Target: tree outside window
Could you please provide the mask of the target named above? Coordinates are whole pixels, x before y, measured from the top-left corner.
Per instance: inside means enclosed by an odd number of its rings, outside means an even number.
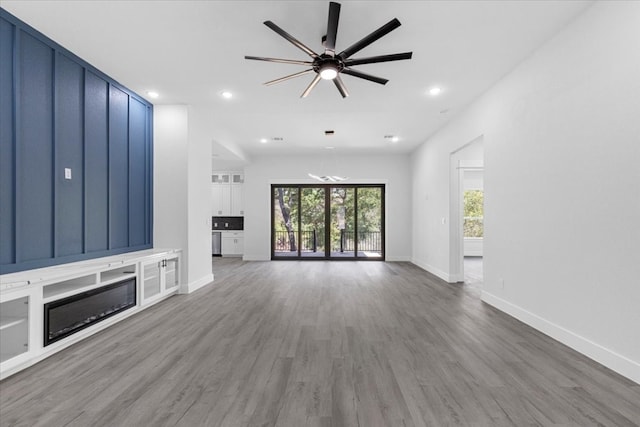
[[[483,226],[483,219],[484,215],[483,208],[483,190],[465,190],[464,195],[464,238],[482,238],[484,233]]]

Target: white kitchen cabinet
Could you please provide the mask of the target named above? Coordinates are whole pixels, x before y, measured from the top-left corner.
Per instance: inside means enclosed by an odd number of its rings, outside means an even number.
[[[245,183],[244,182],[244,176],[242,172],[229,172],[230,178],[230,184],[236,185]]]
[[[244,249],[244,240],[242,231],[222,232],[222,256],[242,256]]]
[[[229,184],[230,182],[230,177],[231,179],[229,172],[213,172],[212,177],[212,183],[215,184]]]
[[[228,172],[220,171],[212,173],[212,216],[244,216],[244,190],[243,186],[244,180],[244,176],[242,172]]]
[[[231,216],[231,185],[212,185],[212,216]]]
[[[231,212],[230,216],[244,216],[244,189],[243,185],[230,185],[230,198]]]

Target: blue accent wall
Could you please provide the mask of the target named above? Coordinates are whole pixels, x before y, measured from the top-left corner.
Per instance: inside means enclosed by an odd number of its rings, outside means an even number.
[[[2,274],[144,249],[152,247],[152,105],[148,102],[4,10],[0,8],[0,270]],[[65,176],[65,170],[71,170],[71,179]]]
[[[15,133],[14,108],[13,64],[14,30],[13,25],[0,18],[0,265],[6,265],[15,263],[15,154],[14,137]]]

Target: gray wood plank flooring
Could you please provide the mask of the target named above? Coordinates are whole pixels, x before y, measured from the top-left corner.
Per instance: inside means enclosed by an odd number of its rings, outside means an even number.
[[[215,258],[216,283],[189,295],[175,296],[73,346],[0,383],[0,426],[281,426],[286,427],[469,426],[640,426],[640,387],[557,342],[479,301],[478,292],[465,286],[448,284],[408,263],[295,261],[257,262]]]

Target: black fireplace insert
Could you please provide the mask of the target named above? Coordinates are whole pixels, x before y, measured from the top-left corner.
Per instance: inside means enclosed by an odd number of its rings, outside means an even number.
[[[44,305],[44,346],[48,345],[71,335],[81,330],[135,306],[136,302],[136,278],[132,278],[48,303]]]

